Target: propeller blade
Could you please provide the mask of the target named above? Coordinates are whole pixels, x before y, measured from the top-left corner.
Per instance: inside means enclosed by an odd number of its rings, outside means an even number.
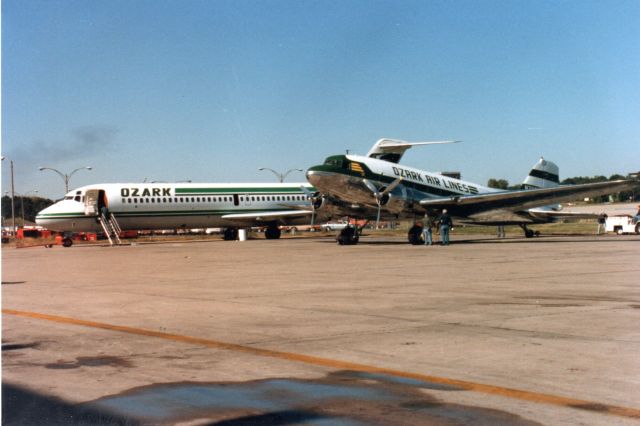
[[[365,185],[373,194],[376,198],[376,200],[379,196],[379,192],[377,188],[372,182],[367,179],[362,179],[362,181]]]
[[[310,225],[313,226],[315,225],[316,208],[315,205],[317,200],[316,197],[316,193],[311,192],[308,188],[304,186],[300,186],[301,189],[305,194],[307,198],[310,202],[312,211],[311,221]]]
[[[312,198],[313,194],[307,187],[301,185],[300,188],[304,194],[305,194],[307,198]]]
[[[404,178],[400,177],[395,180],[380,194],[380,198],[381,198],[388,194],[392,191],[400,184],[403,179]]]
[[[378,201],[378,206],[377,213],[375,229],[379,229],[379,225],[381,212],[381,205]]]

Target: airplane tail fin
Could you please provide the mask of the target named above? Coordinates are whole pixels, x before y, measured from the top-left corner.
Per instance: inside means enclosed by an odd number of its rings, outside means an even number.
[[[550,188],[559,186],[559,168],[555,163],[548,161],[541,157],[540,159],[533,167],[523,182],[523,189],[544,188]]]

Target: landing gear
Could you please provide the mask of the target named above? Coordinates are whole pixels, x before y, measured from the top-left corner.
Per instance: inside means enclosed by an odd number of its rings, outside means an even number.
[[[534,231],[528,228],[525,224],[521,224],[520,226],[523,230],[526,238],[531,238],[535,236],[537,236],[536,237],[540,235],[540,232],[538,231]]]
[[[358,243],[359,239],[359,235],[357,227],[353,225],[349,225],[341,230],[339,234],[336,238],[339,245],[354,245]]]
[[[67,248],[72,246],[73,245],[73,241],[71,238],[67,237],[65,237],[62,241],[62,245]]]
[[[234,228],[226,228],[224,231],[223,238],[225,241],[229,241],[236,240],[238,237],[238,229]]]
[[[409,229],[408,234],[408,240],[410,244],[415,245],[419,245],[424,244],[423,233],[423,227],[422,227],[418,225],[414,225]]]
[[[265,238],[268,239],[279,239],[281,235],[281,231],[278,226],[268,226],[265,230]]]

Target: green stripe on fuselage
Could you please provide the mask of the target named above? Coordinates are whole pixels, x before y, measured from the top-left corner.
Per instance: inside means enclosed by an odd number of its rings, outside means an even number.
[[[267,194],[265,193],[278,194],[284,193],[287,194],[298,194],[302,195],[304,194],[299,187],[269,187],[261,188],[249,187],[245,188],[239,187],[234,187],[232,188],[176,188],[175,191],[176,196],[183,195],[199,195],[232,194]],[[310,186],[309,191],[315,191],[315,188],[311,187]]]

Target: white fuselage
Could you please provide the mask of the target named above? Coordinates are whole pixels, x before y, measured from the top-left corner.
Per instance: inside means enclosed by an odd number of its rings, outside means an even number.
[[[116,219],[123,230],[144,229],[161,229],[250,226],[274,222],[276,219],[260,219],[260,213],[271,214],[310,207],[302,188],[314,189],[307,183],[276,184],[256,183],[231,184],[159,183],[148,184],[142,183],[125,183],[123,184],[100,184],[85,186],[69,192],[64,199],[38,213],[36,220],[38,224],[52,230],[79,232],[91,232],[103,230],[96,217],[104,205]],[[292,217],[286,219],[286,223],[297,224],[308,223],[308,218]],[[228,216],[241,214],[248,216],[239,220]]]

